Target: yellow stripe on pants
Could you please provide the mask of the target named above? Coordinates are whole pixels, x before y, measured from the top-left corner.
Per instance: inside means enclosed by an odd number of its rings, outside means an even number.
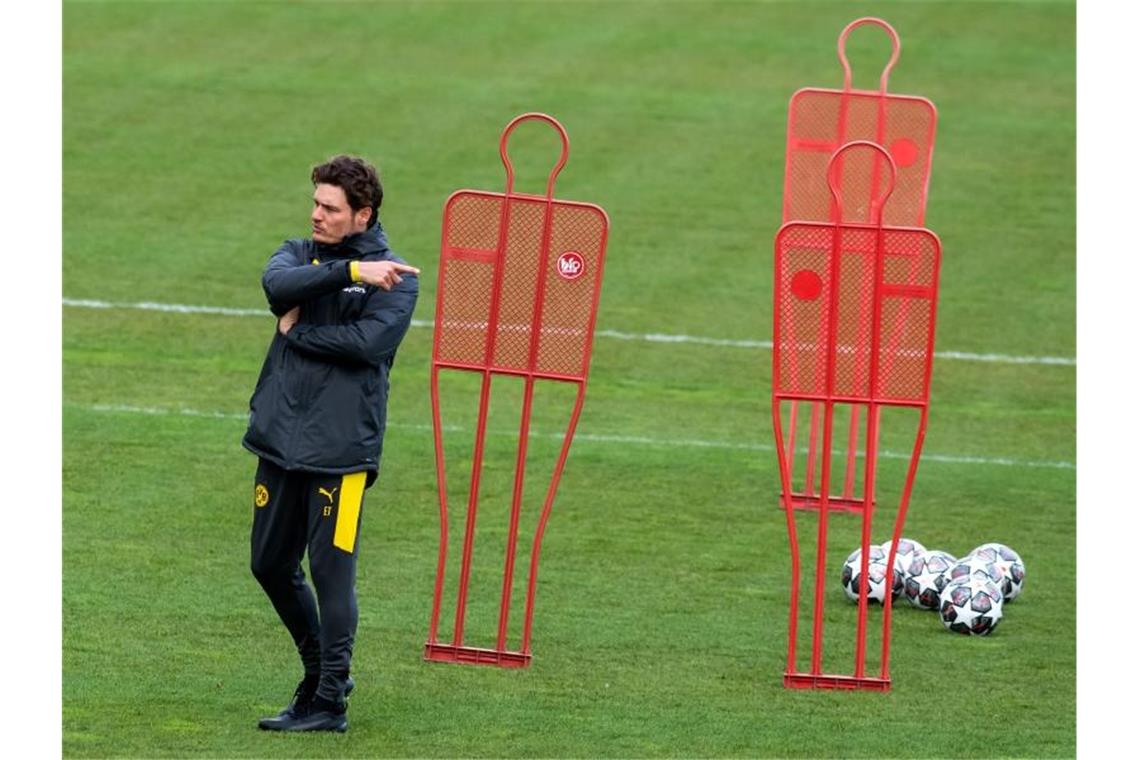
[[[366,471],[344,475],[342,481],[333,542],[334,546],[351,554],[354,550],[356,535],[366,478]]]

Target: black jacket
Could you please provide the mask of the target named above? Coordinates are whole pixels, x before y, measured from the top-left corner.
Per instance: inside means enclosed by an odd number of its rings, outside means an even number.
[[[386,418],[388,376],[397,348],[409,327],[418,292],[418,279],[412,274],[401,274],[403,281],[390,291],[352,282],[348,262],[389,260],[405,263],[390,251],[383,228],[378,223],[331,246],[304,239],[287,240],[270,258],[261,281],[272,312],[279,317],[300,304],[299,320],[285,337],[276,330],[251,399],[249,426],[242,443],[249,450],[285,469],[332,474],[378,470]]]

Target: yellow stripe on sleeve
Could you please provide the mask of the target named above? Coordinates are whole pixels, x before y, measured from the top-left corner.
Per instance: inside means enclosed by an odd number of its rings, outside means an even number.
[[[367,472],[362,472],[343,475],[342,480],[333,542],[334,546],[351,554],[354,550],[358,524]]]

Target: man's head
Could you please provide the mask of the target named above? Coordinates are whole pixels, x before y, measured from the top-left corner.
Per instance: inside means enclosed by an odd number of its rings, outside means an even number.
[[[311,178],[314,188],[313,198],[314,204],[311,216],[313,241],[323,243],[337,243],[349,235],[365,230],[376,218],[383,195],[382,187],[375,168],[360,158],[341,155],[313,168]]]

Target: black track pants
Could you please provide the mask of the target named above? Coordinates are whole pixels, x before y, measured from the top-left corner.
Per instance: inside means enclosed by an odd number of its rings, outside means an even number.
[[[264,459],[259,460],[254,489],[254,514],[251,535],[251,571],[265,591],[296,644],[306,675],[320,674],[319,695],[329,700],[341,700],[349,671],[358,616],[355,588],[357,541],[367,472],[329,475],[284,470]],[[307,548],[315,598],[300,565]]]

